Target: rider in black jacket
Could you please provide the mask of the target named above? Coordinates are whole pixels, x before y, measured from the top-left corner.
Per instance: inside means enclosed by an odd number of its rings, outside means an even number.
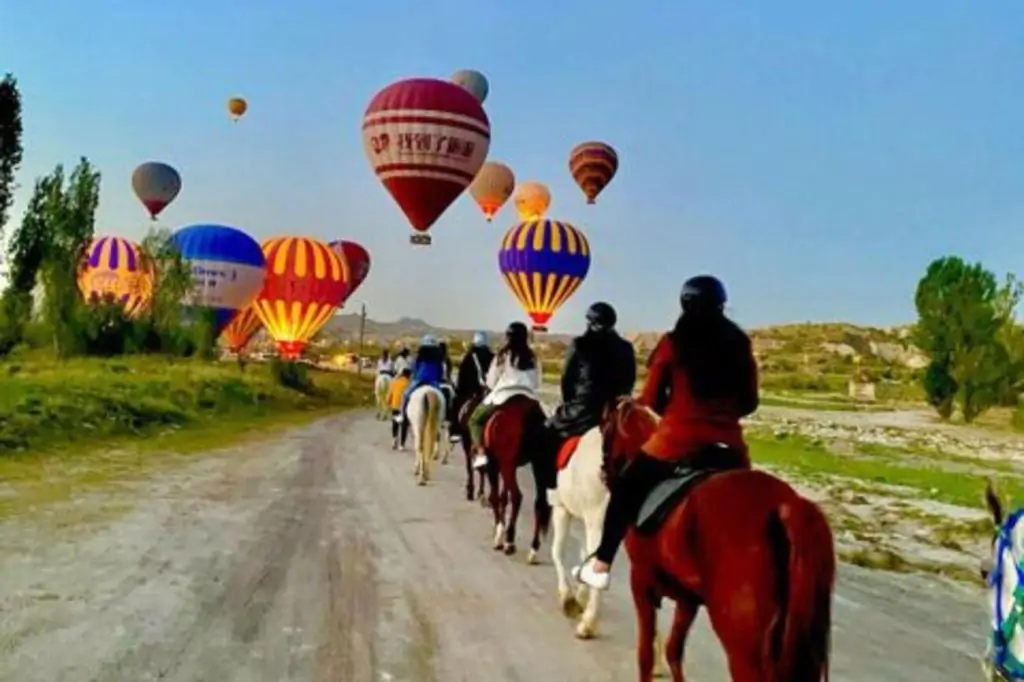
[[[561,383],[562,402],[548,422],[553,438],[552,446],[556,448],[569,437],[578,436],[599,425],[604,411],[617,397],[632,394],[636,380],[636,357],[633,345],[619,335],[615,329],[617,315],[612,305],[598,301],[587,310],[587,332],[573,340],[566,357]]]
[[[460,399],[466,399],[486,390],[486,379],[494,354],[487,344],[487,336],[482,332],[475,332],[471,346],[462,359],[458,371],[456,385],[456,392]]]

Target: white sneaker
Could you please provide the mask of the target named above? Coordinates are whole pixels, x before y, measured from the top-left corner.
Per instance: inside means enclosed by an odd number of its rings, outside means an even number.
[[[474,469],[482,469],[486,467],[488,462],[487,456],[484,454],[479,454],[474,457],[472,461],[472,465]]]
[[[593,570],[593,560],[589,560],[583,564],[572,568],[572,575],[576,580],[593,588],[599,590],[608,590],[610,583],[610,573],[598,573]]]

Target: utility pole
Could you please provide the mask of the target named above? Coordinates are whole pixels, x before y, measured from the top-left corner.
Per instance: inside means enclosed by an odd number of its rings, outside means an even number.
[[[363,367],[363,353],[364,345],[365,325],[367,314],[365,301],[361,306],[359,332],[357,363],[357,375],[361,375]]]

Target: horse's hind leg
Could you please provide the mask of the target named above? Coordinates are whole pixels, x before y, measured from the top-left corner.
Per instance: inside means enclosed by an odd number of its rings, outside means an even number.
[[[500,491],[500,478],[496,467],[492,462],[487,468],[487,475],[490,485],[490,492],[487,499],[490,504],[492,510],[494,522],[494,531],[493,548],[499,551],[502,547],[502,540],[504,533],[504,527],[503,522],[505,505],[501,498],[504,491]]]
[[[466,482],[466,495],[468,501],[474,501],[474,486],[471,449],[464,431],[460,426],[461,444],[465,457],[465,466],[467,479]],[[481,472],[481,494],[482,490],[483,471]]]
[[[671,630],[665,646],[665,659],[671,675],[672,682],[685,682],[683,671],[684,652],[686,639],[699,610],[699,603],[693,599],[684,599],[676,603]]]
[[[634,568],[631,572],[631,589],[637,620],[637,660],[639,675],[639,682],[653,682],[656,656],[657,618],[656,604],[651,593],[651,586]]]
[[[510,489],[511,501],[511,511],[506,529],[506,536],[504,546],[504,553],[508,556],[515,554],[516,550],[515,539],[516,541],[516,526],[524,497],[517,480],[515,468],[511,472],[510,480],[505,480],[505,487]]]

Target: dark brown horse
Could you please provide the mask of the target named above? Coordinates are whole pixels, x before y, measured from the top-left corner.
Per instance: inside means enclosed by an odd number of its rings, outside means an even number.
[[[536,563],[541,537],[548,532],[551,516],[551,507],[547,500],[547,489],[555,487],[555,454],[546,442],[545,415],[539,403],[526,396],[514,396],[499,407],[488,421],[484,434],[484,448],[488,458],[487,475],[491,486],[489,499],[494,518],[494,549],[504,551],[507,556],[515,553],[516,525],[524,496],[517,481],[517,469],[530,463],[536,487],[534,533],[528,559],[529,563]]]
[[[685,638],[701,606],[706,607],[713,628],[724,648],[733,682],[818,682],[828,680],[831,609],[836,563],[832,533],[822,510],[783,481],[765,472],[740,467],[707,474],[696,459],[690,463],[688,484],[662,507],[665,513],[648,526],[641,515],[642,532],[631,528],[625,542],[630,561],[630,583],[638,624],[637,652],[640,682],[652,682],[657,609],[665,596],[677,603],[665,654],[674,682],[683,682],[683,658]],[[607,478],[611,487],[654,430],[659,418],[655,413],[625,397],[606,413],[602,427]]]
[[[466,499],[472,501],[479,499],[483,505],[487,505],[487,498],[484,497],[485,473],[484,469],[478,470],[478,486],[474,490],[473,471],[472,462],[473,458],[471,438],[469,430],[470,417],[485,395],[482,390],[468,396],[456,396],[456,416],[450,427],[451,434],[458,436],[465,456],[466,480]]]

